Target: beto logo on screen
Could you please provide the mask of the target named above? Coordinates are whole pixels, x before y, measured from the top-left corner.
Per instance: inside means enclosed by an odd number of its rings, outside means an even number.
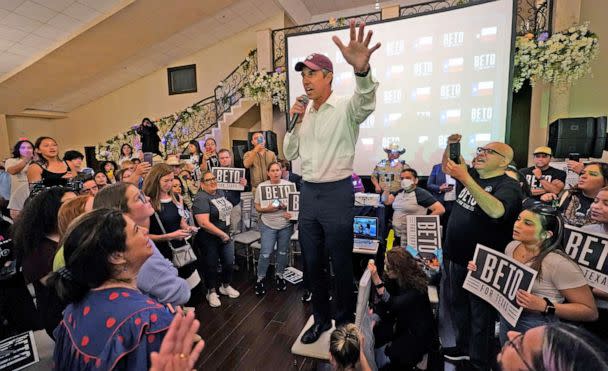
[[[440,92],[440,98],[443,99],[452,99],[459,98],[461,94],[461,85],[459,84],[448,84],[444,85],[441,85]]]
[[[464,32],[451,32],[449,33],[445,33],[443,36],[443,46],[447,48],[450,48],[462,46],[464,42]]]
[[[474,58],[474,70],[477,71],[489,69],[492,69],[496,67],[496,54],[494,53],[486,53],[488,54],[475,55]]]
[[[431,76],[432,75],[433,67],[433,63],[431,62],[419,62],[414,64],[414,76],[419,77],[427,76]]]
[[[472,108],[471,113],[471,121],[477,123],[484,122],[488,122],[492,120],[493,114],[493,108],[491,107],[480,107],[478,108]]]

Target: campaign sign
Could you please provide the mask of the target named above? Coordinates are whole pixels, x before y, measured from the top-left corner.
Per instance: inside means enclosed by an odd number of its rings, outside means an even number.
[[[293,193],[289,193],[288,196],[287,210],[291,215],[290,221],[291,220],[298,220],[299,213],[300,199],[300,194],[299,192],[295,192]]]
[[[441,247],[441,233],[439,216],[435,215],[407,215],[407,244],[416,248],[422,257],[429,257],[435,254],[436,249]]]
[[[4,339],[0,341],[0,371],[9,370],[19,370],[38,362],[39,358],[33,332],[29,331],[21,334]]]
[[[288,194],[297,192],[296,186],[292,183],[293,184],[273,184],[261,185],[259,186],[261,195],[260,203],[261,207],[265,208],[269,207],[274,200],[278,200],[285,204],[288,200]]]
[[[579,228],[569,225],[565,225],[564,236],[564,251],[580,266],[589,285],[602,290],[608,292],[608,264],[607,260],[608,252],[608,235],[603,234],[586,232]]]
[[[516,301],[516,294],[519,289],[530,292],[537,273],[536,271],[512,259],[501,253],[486,247],[478,243],[473,259],[477,267],[475,272],[469,271],[462,287],[478,296],[492,305],[512,326],[516,326],[518,320],[523,309]]]
[[[240,184],[240,180],[245,177],[245,169],[237,168],[213,167],[212,172],[217,181],[217,185],[218,189],[225,190],[235,190],[240,191],[244,190],[244,186]]]

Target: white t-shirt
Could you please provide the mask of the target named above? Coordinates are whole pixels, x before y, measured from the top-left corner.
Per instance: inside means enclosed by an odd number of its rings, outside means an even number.
[[[264,224],[269,227],[273,229],[278,230],[282,229],[286,227],[290,224],[289,220],[283,217],[286,210],[282,209],[274,212],[268,213],[261,213],[261,219]],[[257,204],[261,204],[261,198],[262,200],[261,192],[262,186],[269,185],[273,185],[269,179],[259,184],[256,190],[254,202]],[[280,182],[276,185],[293,185],[295,192],[295,184],[286,180],[280,179]],[[287,205],[288,201],[288,197],[284,198],[279,198],[279,200],[283,205]]]
[[[543,259],[541,269],[542,277],[536,279],[532,287],[531,293],[535,295],[549,299],[552,303],[562,303],[566,300],[558,290],[563,290],[575,288],[587,285],[582,271],[578,265],[567,257],[557,253],[550,253]],[[505,247],[505,255],[513,258],[513,253],[516,248],[521,242],[517,241],[512,241]],[[532,262],[525,264],[531,266]]]
[[[11,199],[13,195],[20,186],[28,183],[27,172],[29,167],[28,163],[20,172],[11,176]],[[19,158],[10,158],[5,161],[5,166],[7,169],[17,164],[22,160]]]

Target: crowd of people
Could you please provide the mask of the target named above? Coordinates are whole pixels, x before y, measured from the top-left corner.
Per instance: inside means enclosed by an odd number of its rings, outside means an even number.
[[[315,343],[336,318],[336,327],[330,338],[330,364],[336,369],[412,370],[430,353],[440,348],[447,361],[464,362],[475,369],[532,370],[607,369],[608,293],[589,286],[581,269],[562,248],[565,223],[602,235],[608,231],[608,165],[601,162],[568,162],[569,171],[579,174],[577,183],[566,186],[566,172],[550,167],[551,149],[543,146],[534,151],[533,167],[519,170],[513,166],[513,149],[505,143],[492,142],[478,148],[472,163],[450,158],[448,148],[463,138],[458,134],[450,135],[442,162],[434,167],[426,187],[421,186],[417,171],[398,158],[406,151],[393,144],[384,149],[387,155],[372,171],[370,192],[379,194],[398,242],[386,255],[383,266],[368,263],[373,290],[369,301],[373,335],[367,339],[353,323],[355,308],[352,261],[354,193],[364,187],[351,171],[359,125],[374,109],[377,84],[371,74],[370,57],[381,44],[370,47],[371,33],[351,23],[349,44],[333,39],[345,60],[355,71],[357,89],[352,97],[343,99],[332,96],[333,63],[326,56],[315,53],[295,65],[312,104],[297,101],[291,109],[298,122],[284,137],[285,160],[277,161],[277,154],[267,149],[264,133],[255,132],[243,161],[250,179],[241,178],[238,185],[251,188],[262,242],[253,289],[259,297],[267,294],[270,256],[277,247],[273,286],[279,292],[288,288],[284,276],[294,226],[284,193],[264,205],[261,189],[268,186],[287,186],[301,191],[298,226],[308,301],[312,295],[313,325],[300,337],[303,344]],[[136,130],[142,137],[142,149],[123,143],[118,158],[100,163],[96,172],[83,166],[84,155],[72,149],[61,155],[56,141],[49,137],[18,141],[5,165],[11,187],[0,192],[6,212],[0,223],[2,322],[11,332],[44,328],[55,342],[54,363],[57,369],[152,369],[163,370],[192,369],[205,343],[196,334],[200,323],[180,307],[197,306],[196,293],[202,293],[210,307],[222,307],[221,296],[233,301],[241,295],[232,285],[236,249],[232,237],[241,230],[241,191],[219,189],[214,167],[234,167],[231,150],[218,148],[214,138],[190,141],[184,154],[167,156],[162,163],[151,163],[149,153],[159,154],[157,128],[147,117]],[[486,301],[462,288],[467,273],[478,269],[473,257],[478,243],[500,252],[538,272],[530,291],[518,290],[516,299],[524,312],[513,326]],[[429,278],[419,259],[403,248],[407,243],[407,215],[439,215],[443,229],[443,251],[437,320],[427,294]],[[291,172],[289,160],[302,159],[302,177]],[[366,343],[374,346],[373,360],[363,352]],[[33,285],[36,304],[26,288]],[[495,328],[499,324],[497,352]],[[335,312],[329,302],[334,296]]]

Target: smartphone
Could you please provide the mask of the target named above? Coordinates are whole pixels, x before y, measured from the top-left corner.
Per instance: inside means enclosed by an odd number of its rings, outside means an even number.
[[[143,157],[143,161],[149,163],[152,167],[153,163],[153,156],[154,154],[150,152],[146,152]]]
[[[568,159],[574,161],[578,162],[580,159],[580,154],[578,153],[571,153],[568,155]]]
[[[457,143],[450,143],[449,146],[449,159],[455,162],[456,163],[460,163],[460,159],[461,153],[460,148],[460,144],[459,142]]]

